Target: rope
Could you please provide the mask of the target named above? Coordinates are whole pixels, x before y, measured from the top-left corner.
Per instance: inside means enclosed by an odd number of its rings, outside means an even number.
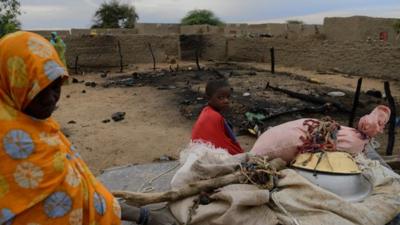
[[[154,190],[154,188],[150,186],[151,187],[146,187],[145,189],[143,188],[147,185],[151,185],[154,181],[163,176],[171,172],[180,166],[179,162],[178,164],[172,167],[158,175],[149,180],[146,180],[142,185],[137,191],[138,192],[143,192],[145,193],[150,192]]]
[[[298,147],[299,153],[306,153],[310,152],[313,153],[324,151],[336,151],[337,133],[341,126],[335,121],[328,117],[325,117],[319,121],[311,119],[304,121],[303,125],[307,127],[306,137],[302,136],[301,135],[300,139],[303,143],[303,145]]]
[[[248,162],[240,164],[240,169],[241,173],[245,178],[245,180],[242,180],[241,183],[246,184],[252,184],[257,186],[262,189],[268,189],[270,190],[274,188],[274,178],[281,174],[271,167],[266,157],[255,156],[250,158]]]
[[[271,192],[271,198],[277,207],[287,216],[291,219],[293,224],[296,225],[301,225],[299,221],[289,212],[284,208],[284,207],[279,201],[275,194],[277,193],[275,192]]]

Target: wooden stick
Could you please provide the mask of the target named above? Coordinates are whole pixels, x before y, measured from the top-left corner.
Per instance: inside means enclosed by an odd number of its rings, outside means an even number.
[[[155,203],[166,202],[171,202],[175,201],[199,194],[203,191],[209,191],[231,184],[239,183],[240,179],[243,179],[244,177],[240,172],[236,172],[236,173],[212,179],[200,181],[186,186],[179,189],[165,192],[157,193],[138,193],[132,192],[118,191],[112,192],[115,197],[120,197],[127,201],[125,202],[130,205],[141,206]]]
[[[332,106],[328,103],[321,106],[311,107],[306,107],[299,109],[294,109],[270,115],[264,119],[264,121],[267,120],[282,116],[284,115],[296,113],[324,113],[332,110]]]
[[[272,48],[270,49],[271,61],[271,73],[274,74],[275,72],[275,53],[274,48]]]
[[[204,46],[202,45],[204,45],[204,41],[202,36],[200,35],[196,37],[196,41],[195,58],[198,71],[201,71],[202,69],[199,62],[200,60],[200,56]]]
[[[149,50],[151,54],[153,62],[153,71],[157,70],[156,69],[156,59],[153,51],[152,46],[149,42],[148,44],[147,42]]]
[[[120,43],[120,40],[118,40],[117,46],[118,44],[118,49],[120,60],[120,71],[122,74],[123,70],[123,58],[122,51]]]
[[[394,99],[392,95],[391,96],[390,84],[387,80],[384,84],[384,87],[387,99],[389,104],[389,108],[391,109],[391,113],[389,121],[388,142],[386,150],[386,155],[392,155],[395,142],[395,136],[396,116],[396,107]]]
[[[292,97],[300,99],[306,101],[319,104],[330,104],[337,108],[339,110],[346,113],[350,113],[350,111],[345,106],[340,103],[336,101],[330,101],[323,98],[320,98],[312,96],[299,93],[288,90],[283,89],[276,87],[271,86],[268,82],[266,88],[271,88],[272,90],[281,92],[286,94]]]
[[[349,127],[353,127],[354,120],[356,112],[359,102],[359,98],[361,89],[362,81],[364,79],[360,78],[359,77],[356,90],[353,102],[353,106],[352,111],[350,115],[349,122]]]
[[[199,62],[199,55],[200,49],[198,48],[196,48],[195,53],[196,65],[199,72],[201,69]]]
[[[114,191],[112,192],[115,197],[119,197],[125,199],[127,204],[136,206],[140,206],[157,203],[164,202],[171,202],[183,199],[192,196],[199,194],[202,192],[208,192],[230,184],[238,184],[242,180],[246,179],[246,176],[239,171],[227,175],[206,180],[201,180],[187,185],[181,188],[175,190],[171,190],[166,192],[154,193],[142,193],[122,191]],[[286,167],[286,162],[278,158],[270,161],[269,163],[271,167],[278,171]]]
[[[75,59],[75,74],[78,74],[78,65],[79,55],[77,55]]]

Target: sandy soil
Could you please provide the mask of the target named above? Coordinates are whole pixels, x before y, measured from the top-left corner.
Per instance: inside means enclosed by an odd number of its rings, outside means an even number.
[[[80,150],[82,156],[96,175],[102,170],[110,167],[128,164],[151,162],[163,155],[177,157],[180,149],[187,143],[190,137],[191,121],[184,119],[176,108],[171,106],[174,97],[172,93],[157,90],[151,87],[125,88],[110,88],[106,89],[101,87],[91,88],[81,84],[71,84],[64,87],[62,97],[54,116],[59,122],[71,140]],[[102,123],[106,119],[111,119],[111,115],[116,112],[126,112],[125,120],[118,122]],[[98,81],[98,75],[87,75],[83,78],[87,81]],[[68,124],[74,120],[77,124]],[[86,89],[86,93],[81,92]]]
[[[170,90],[158,90],[157,88],[148,86],[123,88],[104,88],[98,85],[94,88],[88,87],[83,83],[65,85],[59,106],[54,116],[60,123],[64,131],[78,148],[82,156],[96,175],[104,169],[111,167],[131,164],[152,162],[164,155],[178,157],[180,150],[189,142],[191,127],[194,121],[186,119],[181,115],[175,93]],[[331,86],[353,91],[356,85],[356,78],[339,75],[322,75],[315,72],[279,67],[278,70],[302,75],[306,77],[316,79]],[[99,83],[105,80],[97,73],[73,76],[79,80],[92,81]],[[366,79],[364,83],[364,89],[383,89],[382,80]],[[125,120],[117,122],[102,123],[106,119],[111,119],[111,115],[116,112],[126,112]],[[252,146],[256,138],[241,136],[239,140],[244,148],[248,151]],[[392,91],[396,98],[400,98],[400,83],[392,83]],[[135,69],[142,70],[151,66],[145,65]],[[399,151],[400,140],[398,136],[396,147]],[[252,66],[266,67],[264,65],[252,64]],[[383,136],[379,139],[383,140],[387,137]],[[82,93],[83,89],[87,93]]]

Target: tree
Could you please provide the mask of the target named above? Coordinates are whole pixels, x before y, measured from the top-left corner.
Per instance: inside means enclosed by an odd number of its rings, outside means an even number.
[[[223,23],[212,11],[208,10],[193,10],[189,12],[188,13],[181,21],[181,24],[186,25],[203,25],[205,24],[212,25],[216,26],[224,24]]]
[[[21,13],[20,10],[20,2],[17,0],[0,0],[0,37],[4,36],[6,34],[11,33],[17,31],[20,27],[20,23],[17,18]]]
[[[397,34],[400,33],[400,19],[396,20],[393,24],[393,28]]]
[[[303,21],[299,20],[287,20],[287,22],[286,20],[287,24],[297,24],[302,25],[305,23]]]
[[[109,3],[105,2],[101,4],[100,8],[96,11],[95,16],[95,23],[91,28],[134,28],[137,20],[140,18],[136,12],[135,7],[128,4],[123,4],[118,0],[111,0]]]

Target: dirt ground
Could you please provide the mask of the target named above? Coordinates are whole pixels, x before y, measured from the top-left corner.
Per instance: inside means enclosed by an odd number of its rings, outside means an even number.
[[[206,81],[202,79],[193,79],[176,75],[169,77],[156,78],[150,81],[144,81],[128,87],[112,86],[106,88],[101,85],[126,74],[142,73],[150,68],[150,65],[141,65],[123,74],[111,73],[105,78],[100,76],[101,73],[92,73],[72,76],[83,83],[72,83],[64,87],[59,106],[53,117],[58,120],[64,131],[78,148],[82,156],[96,175],[107,168],[129,164],[145,163],[160,159],[163,156],[178,157],[180,151],[189,141],[191,128],[199,111],[206,101],[201,99],[201,90]],[[338,74],[326,74],[290,68],[278,67],[278,71],[287,73],[283,75],[272,75],[267,72],[263,72],[265,65],[255,64],[244,64],[243,66],[252,68],[257,74],[248,75],[248,69],[237,73],[233,68],[229,80],[238,96],[238,105],[242,98],[241,93],[249,91],[253,100],[266,99],[282,104],[299,106],[305,104],[287,97],[283,98],[281,93],[277,93],[263,90],[268,81],[272,85],[294,90],[302,90],[319,93],[324,90],[340,90],[349,94],[349,100],[359,78]],[[383,91],[383,81],[375,79],[364,79],[363,90],[376,89]],[[238,138],[245,150],[250,150],[256,138],[243,135]],[[111,115],[116,112],[126,112],[125,120],[117,122],[102,123],[107,119],[111,119]],[[294,114],[274,121],[266,125],[271,126],[303,116],[308,116],[303,114]],[[400,99],[400,82],[392,82],[392,93],[396,99]],[[380,101],[366,101],[365,111]],[[385,146],[387,135],[382,135],[377,139]],[[394,151],[399,151],[400,139],[398,135]],[[85,82],[96,82],[96,87],[85,86]],[[189,91],[193,94],[188,97],[187,78],[191,82]],[[182,68],[195,67],[191,65],[181,65]],[[338,116],[338,121],[344,121],[343,117]],[[184,115],[189,109],[191,116]],[[241,114],[247,109],[236,111]],[[187,106],[181,102],[190,101]],[[163,83],[166,79],[173,83]],[[169,65],[160,66],[168,69]],[[239,110],[245,106],[240,105]]]

